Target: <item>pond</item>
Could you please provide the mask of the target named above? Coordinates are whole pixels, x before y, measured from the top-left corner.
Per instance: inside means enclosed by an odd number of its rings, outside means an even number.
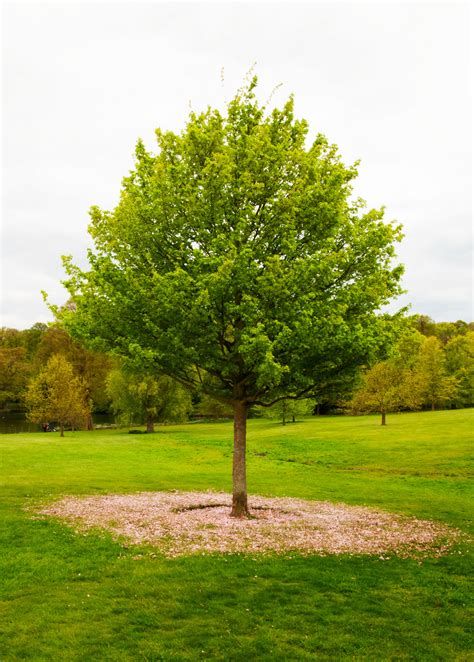
[[[24,412],[0,411],[0,434],[5,433],[14,433],[37,432],[42,430],[41,425],[27,421],[26,416]],[[115,422],[113,416],[109,414],[97,413],[93,413],[93,424],[106,424]]]

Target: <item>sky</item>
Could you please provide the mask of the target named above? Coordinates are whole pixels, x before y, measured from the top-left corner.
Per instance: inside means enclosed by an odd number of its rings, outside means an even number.
[[[472,55],[469,42],[473,22],[468,3],[392,2],[174,2],[23,2],[19,0],[2,4],[2,114],[1,325],[21,329],[53,319],[40,294],[44,289],[53,303],[61,305],[68,297],[60,282],[65,277],[60,256],[72,254],[77,265],[86,266],[86,251],[92,244],[87,232],[91,205],[112,209],[118,201],[122,179],[133,167],[133,150],[138,137],[154,152],[156,127],[181,132],[191,109],[199,112],[209,105],[224,110],[252,66],[259,79],[258,100],[280,106],[294,93],[296,115],[309,121],[310,137],[322,133],[337,146],[346,165],[360,159],[359,174],[353,189],[371,208],[386,205],[386,221],[395,219],[404,225],[405,239],[398,247],[398,261],[405,265],[404,287],[408,292],[389,307],[392,312],[410,303],[412,313],[426,314],[438,321],[473,320],[472,219]]]

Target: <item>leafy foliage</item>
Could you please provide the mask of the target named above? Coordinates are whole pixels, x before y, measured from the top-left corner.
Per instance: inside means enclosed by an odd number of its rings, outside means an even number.
[[[446,361],[440,341],[435,337],[427,337],[420,350],[419,365],[419,369],[423,380],[422,395],[424,404],[429,404],[433,410],[437,406],[442,405],[454,398],[457,389],[458,381],[456,377],[447,375],[446,368]]]
[[[394,244],[401,239],[401,227],[383,221],[383,210],[365,210],[365,203],[352,197],[352,182],[357,174],[356,166],[345,167],[334,146],[321,134],[307,147],[308,122],[294,118],[292,98],[280,109],[268,111],[255,100],[256,77],[227,105],[227,116],[212,108],[201,114],[192,113],[182,134],[157,130],[158,154],[151,155],[140,140],[137,144],[135,170],[124,179],[120,202],[113,211],[91,210],[90,232],[96,247],[89,254],[90,270],[83,271],[65,258],[71,304],[60,316],[72,334],[93,346],[112,351],[147,370],[154,369],[195,387],[198,383],[204,392],[234,407],[234,514],[246,514],[245,439],[247,409],[254,404],[270,405],[285,397],[312,396],[343,374],[354,375],[358,367],[372,359],[389,340],[388,321],[375,313],[400,291],[401,266],[393,266]],[[201,379],[202,370],[214,380],[207,383]]]
[[[474,405],[474,332],[470,331],[464,335],[454,337],[447,343],[445,348],[446,368],[448,374],[453,376],[457,379],[458,387],[454,398],[454,402],[457,406],[466,407]]]
[[[279,401],[269,408],[263,408],[262,413],[269,418],[280,418],[283,426],[289,421],[295,422],[296,417],[307,416],[312,414],[315,406],[315,401],[311,399],[295,400],[284,399]]]
[[[26,350],[22,347],[0,347],[0,408],[5,407],[8,401],[18,401],[23,397],[24,393],[30,373],[29,365],[26,359]]]
[[[112,362],[109,357],[102,353],[90,351],[71,338],[64,328],[55,324],[46,329],[39,340],[34,358],[33,364],[36,371],[40,370],[54,354],[62,354],[72,365],[77,375],[83,378],[94,411],[106,411],[110,401],[105,386],[107,376],[112,367]]]
[[[174,380],[164,375],[155,376],[140,372],[117,368],[109,373],[107,380],[107,390],[112,402],[113,410],[118,416],[121,423],[129,424],[146,422],[148,432],[154,431],[154,422],[177,422],[185,420],[190,412],[192,406],[190,393]]]
[[[33,422],[45,424],[51,420],[59,424],[62,436],[64,436],[64,428],[66,424],[76,427],[85,426],[90,413],[90,404],[87,397],[87,390],[83,379],[75,375],[72,365],[60,354],[51,356],[44,368],[30,381],[25,399],[28,410],[28,419]]]
[[[90,271],[82,272],[67,258],[68,286],[77,310],[64,312],[64,322],[76,336],[142,363],[149,363],[188,383],[200,382],[194,366],[205,370],[217,380],[206,388],[213,396],[228,401],[269,404],[277,398],[312,391],[344,370],[353,370],[384,343],[384,321],[372,313],[399,291],[400,267],[392,267],[393,243],[401,238],[400,228],[383,222],[383,210],[363,211],[362,201],[350,198],[357,169],[343,166],[335,148],[321,135],[306,149],[307,122],[293,119],[293,100],[267,114],[254,98],[255,79],[229,103],[227,117],[211,109],[199,115],[192,113],[182,135],[157,130],[159,152],[155,157],[138,141],[135,170],[124,181],[120,203],[112,212],[92,208],[90,232],[97,248],[90,256]]]
[[[397,411],[403,408],[416,409],[421,406],[421,396],[419,376],[408,369],[404,369],[389,361],[378,363],[365,373],[361,387],[355,392],[351,404],[353,411],[358,412],[379,412],[382,416],[382,425],[386,425],[386,413]]]

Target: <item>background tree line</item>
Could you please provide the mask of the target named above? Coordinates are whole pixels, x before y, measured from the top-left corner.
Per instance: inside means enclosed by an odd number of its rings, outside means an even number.
[[[232,415],[231,408],[198,392],[191,392],[170,378],[163,375],[149,374],[101,353],[88,350],[75,342],[61,326],[38,323],[25,330],[0,328],[0,409],[8,411],[29,410],[35,421],[53,419],[59,424],[91,428],[93,413],[112,414],[120,424],[143,424],[152,432],[155,422],[171,422],[185,420],[191,416],[224,417]],[[474,324],[459,320],[455,322],[435,322],[424,314],[405,318],[402,331],[388,356],[381,361],[362,370],[355,381],[349,380],[329,384],[316,399],[299,401],[283,400],[272,408],[259,410],[261,414],[289,422],[302,415],[348,410],[353,413],[380,412],[384,424],[387,412],[416,409],[461,408],[474,406]],[[56,404],[56,416],[50,416],[41,406],[41,397],[55,382],[62,386],[57,395],[66,413]]]
[[[395,411],[404,410],[471,407],[474,403],[474,333],[472,326],[460,321],[453,323],[435,323],[425,316],[414,316],[407,319],[407,324],[385,360],[368,367],[361,374],[348,405],[353,413],[366,412],[379,412],[382,417],[382,425],[386,424],[386,413]]]

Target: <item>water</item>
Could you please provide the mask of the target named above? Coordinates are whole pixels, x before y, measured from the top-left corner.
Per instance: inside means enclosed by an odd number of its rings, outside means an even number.
[[[42,426],[39,424],[32,423],[26,420],[26,416],[24,412],[18,412],[0,411],[0,434],[5,433],[16,433],[37,432],[42,431]],[[113,416],[109,414],[97,413],[93,413],[93,423],[105,425],[114,422]]]
[[[25,413],[21,412],[10,412],[0,411],[0,433],[21,433],[39,431],[42,429],[40,425],[27,421]]]

